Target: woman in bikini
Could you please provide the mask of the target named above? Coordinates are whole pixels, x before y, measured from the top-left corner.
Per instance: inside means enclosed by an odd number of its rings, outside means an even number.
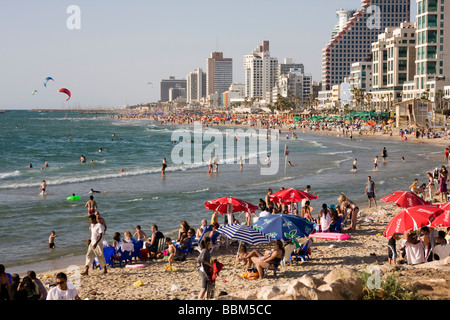
[[[279,264],[284,255],[284,249],[283,244],[281,240],[276,240],[274,244],[274,248],[270,254],[264,255],[256,250],[251,251],[245,258],[248,260],[247,268],[250,268],[253,263],[256,267],[259,275],[259,279],[262,279],[264,274],[263,270],[269,267],[270,265]]]
[[[434,184],[434,178],[432,173],[431,172],[427,172],[427,174],[429,181],[427,186],[429,194],[429,201],[433,200],[433,196]]]

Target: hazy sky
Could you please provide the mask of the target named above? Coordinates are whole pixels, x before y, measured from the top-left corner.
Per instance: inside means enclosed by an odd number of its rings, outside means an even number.
[[[138,0],[123,1],[103,0],[51,0],[1,0],[0,8],[0,109],[62,108],[67,107],[113,107],[158,101],[160,97],[160,81],[172,75],[178,78],[185,78],[188,73],[199,67],[205,70],[205,63],[211,52],[222,51],[225,57],[233,59],[233,82],[244,82],[243,56],[250,53],[264,40],[269,40],[271,56],[277,57],[280,63],[285,58],[292,58],[298,63],[304,63],[306,72],[312,74],[315,81],[321,81],[321,51],[330,38],[330,34],[337,21],[335,10],[340,8],[359,9],[361,5],[360,0],[224,0],[174,0],[170,1]],[[80,8],[80,29],[68,29],[66,22],[73,15],[66,10],[71,4]],[[72,98],[66,103],[66,95],[57,91],[64,87],[72,91]],[[43,79],[49,75],[56,80],[43,87]],[[31,95],[35,88],[39,93]]]

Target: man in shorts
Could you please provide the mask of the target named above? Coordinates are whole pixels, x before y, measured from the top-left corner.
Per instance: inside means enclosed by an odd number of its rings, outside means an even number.
[[[375,205],[376,208],[377,206],[375,197],[376,195],[375,185],[374,183],[371,179],[371,176],[368,176],[368,181],[365,188],[365,194],[367,195],[369,204],[369,209],[371,206],[372,199]]]
[[[88,214],[94,214],[97,210],[97,205],[95,201],[93,200],[94,198],[91,194],[90,199],[85,205],[88,209]]]

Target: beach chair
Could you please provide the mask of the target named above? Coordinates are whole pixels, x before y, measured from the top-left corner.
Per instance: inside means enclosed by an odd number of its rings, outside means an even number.
[[[220,242],[218,240],[221,235],[221,233],[217,232],[211,237],[212,244],[212,248],[211,246],[210,252],[211,252],[216,248],[220,246]]]
[[[126,262],[124,263],[126,264],[128,260],[131,264],[133,262],[132,257],[132,251],[125,250],[119,249],[119,252],[121,252],[121,256],[118,260],[120,268],[121,266],[122,268],[122,262]]]
[[[310,260],[310,257],[308,253],[308,250],[311,244],[312,240],[311,239],[307,239],[309,240],[305,242],[301,248],[299,253],[292,252],[290,258],[291,260],[291,262],[293,257],[302,259],[302,261]]]
[[[212,231],[213,227],[213,225],[210,225],[206,227],[199,239],[194,242],[193,245],[197,251],[201,252],[200,246],[199,245],[203,238]]]
[[[180,252],[182,252],[186,254],[187,257],[193,250],[192,242],[195,237],[196,236],[192,236],[188,241],[185,248],[183,248],[179,245],[176,245],[176,249]]]
[[[140,260],[142,259],[141,250],[143,247],[143,242],[144,241],[140,240],[133,243],[134,247],[134,249],[131,255],[135,260],[139,259]]]
[[[166,238],[162,238],[158,239],[158,241],[156,250],[156,254],[157,254],[165,250],[166,242]]]
[[[284,260],[285,256],[283,256],[280,261],[277,262],[271,261],[268,263],[269,265],[267,268],[263,269],[263,278],[265,278],[270,270],[273,271],[274,277],[277,278],[278,278],[277,271],[278,273],[278,268],[283,260]]]
[[[110,267],[114,267],[112,260],[112,256],[115,254],[115,250],[114,247],[104,247],[103,249],[103,253],[105,260],[106,264],[110,266]],[[94,269],[96,264],[99,264],[99,262],[96,257],[92,265],[92,269]],[[102,270],[101,266],[99,266],[99,269]]]

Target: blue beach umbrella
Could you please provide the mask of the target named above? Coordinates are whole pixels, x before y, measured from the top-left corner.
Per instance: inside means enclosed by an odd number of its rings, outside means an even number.
[[[275,214],[260,218],[259,218],[257,222],[252,225],[252,227],[268,235],[273,239],[286,241],[306,237],[313,231],[314,224],[309,220],[296,215],[282,214]]]

